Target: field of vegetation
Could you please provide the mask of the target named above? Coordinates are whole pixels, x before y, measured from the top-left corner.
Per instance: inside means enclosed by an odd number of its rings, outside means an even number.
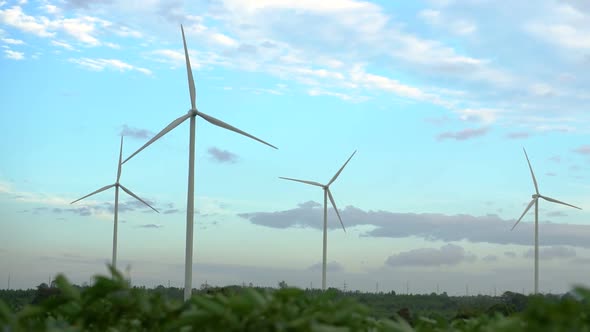
[[[326,292],[289,288],[283,281],[278,289],[268,289],[245,287],[202,288],[187,302],[182,301],[182,289],[159,287],[152,289],[131,287],[119,272],[111,270],[112,276],[97,276],[92,286],[81,287],[70,284],[64,276],[59,275],[51,285],[42,284],[31,290],[0,290],[0,331],[239,331],[323,331],[327,332],[368,331],[590,331],[590,289],[575,288],[570,296],[529,296],[508,292],[499,297],[482,296],[450,297],[445,294],[415,295],[397,295],[393,293],[379,293],[341,292],[332,288]]]

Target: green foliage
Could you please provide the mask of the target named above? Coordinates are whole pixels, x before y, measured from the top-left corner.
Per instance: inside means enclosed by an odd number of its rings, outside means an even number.
[[[478,307],[461,306],[451,318],[436,312],[429,315],[411,314],[407,309],[390,312],[391,319],[376,319],[371,308],[361,303],[350,294],[332,290],[325,292],[310,292],[285,286],[277,290],[233,287],[208,288],[185,302],[176,299],[180,289],[168,290],[161,286],[151,291],[141,288],[132,288],[118,271],[111,269],[112,277],[98,276],[91,287],[81,288],[72,285],[61,275],[56,278],[54,287],[40,285],[34,295],[27,294],[32,303],[35,298],[37,303],[15,308],[0,300],[0,331],[206,331],[307,331],[330,332],[359,331],[412,331],[423,332],[446,331],[590,331],[590,290],[579,288],[575,289],[575,295],[561,298],[546,296],[522,297],[512,293],[503,295],[500,301],[483,310]],[[450,297],[432,294],[414,299],[436,301],[449,301]],[[485,303],[486,299],[471,297],[463,300],[475,303]],[[515,311],[517,305],[522,306],[520,313]],[[411,299],[412,295],[406,295],[405,300]],[[385,294],[398,299],[394,294]]]
[[[276,291],[247,288],[234,290],[227,294],[223,291],[193,296],[187,303],[167,299],[157,292],[151,292],[138,288],[131,288],[121,274],[115,270],[111,270],[112,277],[98,276],[93,286],[83,290],[74,287],[61,275],[56,278],[56,290],[46,297],[38,304],[26,306],[16,313],[0,301],[0,330],[5,331],[327,331],[387,331],[385,323],[370,317],[368,308],[348,298],[335,299],[336,293],[327,292],[317,296],[307,296],[301,289],[285,288]],[[45,287],[41,287],[38,291],[45,292]]]

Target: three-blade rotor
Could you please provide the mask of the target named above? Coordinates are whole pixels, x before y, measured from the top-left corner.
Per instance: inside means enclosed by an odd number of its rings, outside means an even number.
[[[136,151],[123,161],[123,164],[163,136],[191,117],[198,116],[210,123],[217,126],[237,133],[257,141],[275,149],[279,149],[277,147],[248,133],[243,131],[220,120],[197,110],[196,105],[196,90],[189,57],[183,26],[181,25],[185,58],[186,64],[190,98],[191,104],[191,108],[187,114],[183,115],[172,122]]]
[[[345,167],[355,154],[356,149],[352,154],[326,185],[313,181],[297,179],[285,177],[278,177],[281,179],[293,181],[315,186],[321,187],[326,193],[331,203],[343,229],[345,233],[346,230],[339,212],[332,194],[329,187],[338,177]]]
[[[121,136],[120,151],[118,165],[116,182],[113,184],[105,186],[95,191],[76,200],[71,202],[70,204],[73,204],[77,202],[86,198],[104,191],[113,187],[118,187],[125,191],[128,194],[141,202],[153,210],[159,213],[159,211],[146,202],[121,184],[119,183],[122,171],[122,156],[123,140],[123,136]]]
[[[568,203],[563,202],[556,199],[541,195],[539,192],[538,185],[529,159],[525,149],[523,148],[524,153],[527,161],[532,178],[534,185],[536,194],[533,195],[533,199],[529,203],[520,217],[511,229],[512,231],[516,226],[522,219],[534,204],[538,204],[538,199],[541,198],[547,201],[579,209],[581,210],[581,208]]]

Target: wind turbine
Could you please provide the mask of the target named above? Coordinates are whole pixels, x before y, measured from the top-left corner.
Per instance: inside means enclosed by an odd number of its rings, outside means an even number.
[[[123,136],[121,136],[120,151],[117,175],[116,182],[113,184],[105,186],[95,191],[72,202],[69,204],[72,204],[91,196],[111,188],[115,186],[115,195],[114,218],[113,243],[112,258],[112,265],[116,268],[117,253],[118,213],[118,208],[119,188],[126,192],[128,194],[141,202],[149,207],[153,210],[159,213],[160,212],[140,198],[120,183],[119,182],[121,174],[122,164],[122,158]]]
[[[135,152],[122,162],[125,163],[141,151],[188,119],[190,119],[189,154],[189,170],[188,179],[187,202],[186,246],[185,255],[185,273],[184,296],[185,301],[190,298],[192,291],[192,273],[193,251],[193,231],[194,209],[194,166],[195,144],[195,137],[196,117],[198,116],[210,123],[248,137],[278,150],[278,148],[258,138],[232,126],[224,122],[197,110],[196,105],[196,94],[194,81],[187,48],[183,27],[181,24],[181,29],[186,63],[188,80],[191,103],[191,109],[185,114],[173,121]]]
[[[532,195],[532,199],[520,217],[514,225],[511,230],[513,230],[516,226],[522,219],[532,206],[535,205],[535,216],[534,235],[535,239],[534,268],[534,294],[538,294],[538,281],[539,277],[538,262],[539,257],[538,238],[538,205],[539,197],[547,201],[564,205],[572,207],[581,210],[581,208],[540,194],[535,176],[532,167],[525,149],[523,148],[524,153],[530,170],[535,189],[535,194]]]
[[[329,187],[337,178],[340,174],[344,168],[354,155],[356,152],[355,150],[353,153],[328,183],[324,185],[317,182],[290,178],[284,177],[279,177],[279,178],[287,180],[299,182],[320,187],[324,190],[324,197],[323,240],[323,252],[322,275],[322,290],[326,290],[326,275],[327,253],[327,199],[329,198],[344,231],[346,231],[332,195]]]

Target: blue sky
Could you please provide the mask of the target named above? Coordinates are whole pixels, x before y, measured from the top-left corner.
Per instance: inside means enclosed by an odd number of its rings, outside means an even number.
[[[180,28],[183,23],[196,82],[198,109],[277,146],[278,151],[198,119],[196,141],[196,209],[194,283],[275,285],[280,279],[301,287],[320,284],[322,190],[277,179],[282,176],[327,182],[354,150],[358,152],[331,188],[348,232],[343,234],[332,210],[329,214],[328,286],[372,290],[378,281],[381,290],[405,291],[407,279],[413,292],[431,292],[438,286],[450,293],[463,294],[467,283],[472,292],[489,293],[494,285],[500,290],[532,290],[532,213],[511,233],[510,228],[526,206],[534,189],[522,150],[526,147],[543,194],[583,207],[582,211],[540,202],[541,291],[566,291],[573,283],[583,283],[590,270],[589,181],[588,105],[590,80],[585,74],[590,65],[590,7],[583,1],[514,2],[508,7],[486,0],[381,1],[331,0],[282,0],[146,1],[22,0],[0,2],[0,244],[0,279],[12,274],[12,287],[32,287],[61,271],[80,284],[96,273],[103,273],[111,254],[113,190],[70,206],[71,201],[115,181],[120,134],[126,134],[122,155],[127,156],[190,107]],[[122,193],[119,234],[119,261],[137,285],[183,284],[188,132],[186,122],[125,164],[120,182],[163,212],[155,215]]]

